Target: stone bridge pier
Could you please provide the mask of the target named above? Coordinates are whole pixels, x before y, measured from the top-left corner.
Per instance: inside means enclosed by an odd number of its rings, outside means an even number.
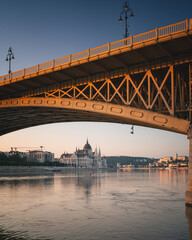
[[[186,206],[191,207],[192,207],[192,126],[191,126],[188,133],[189,145],[189,155],[188,172],[188,185],[187,190],[185,194],[185,200]]]

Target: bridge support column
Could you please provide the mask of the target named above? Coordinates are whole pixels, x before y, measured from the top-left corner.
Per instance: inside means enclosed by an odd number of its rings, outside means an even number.
[[[185,194],[185,202],[186,206],[191,207],[192,207],[192,128],[191,126],[188,133],[189,145],[189,155],[188,172],[188,186],[187,190]]]

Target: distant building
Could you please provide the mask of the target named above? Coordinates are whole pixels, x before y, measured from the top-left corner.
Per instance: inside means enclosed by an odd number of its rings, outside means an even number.
[[[174,154],[176,155],[173,157],[169,157],[161,158],[161,159],[157,161],[156,166],[159,167],[172,167],[170,168],[179,167],[187,167],[188,165],[188,157],[184,156],[178,156],[178,154]]]
[[[166,158],[162,158],[157,162],[161,164],[164,163],[168,163],[173,161],[173,157],[164,157]]]
[[[123,165],[120,167],[124,169],[129,168],[134,168],[135,166],[131,164],[127,164],[129,165]]]
[[[10,152],[4,152],[4,153],[7,157],[17,154],[22,158],[27,156],[27,153],[25,152],[23,152],[11,150]]]
[[[106,168],[107,166],[106,158],[105,160],[102,156],[101,158],[101,152],[99,148],[99,152],[96,148],[95,152],[92,152],[92,148],[87,139],[87,143],[84,145],[83,149],[76,149],[76,151],[72,154],[67,153],[63,153],[60,158],[60,162],[63,163],[76,167],[83,168]]]
[[[41,163],[49,161],[47,162],[53,162],[54,160],[54,154],[50,152],[37,150],[32,150],[34,151],[29,151],[27,154],[27,160],[33,162],[41,162]]]
[[[175,161],[187,161],[188,159],[188,157],[184,156],[178,156],[178,154],[175,154],[175,157],[172,159]]]
[[[121,168],[121,164],[119,163],[117,163],[117,169],[120,169]]]

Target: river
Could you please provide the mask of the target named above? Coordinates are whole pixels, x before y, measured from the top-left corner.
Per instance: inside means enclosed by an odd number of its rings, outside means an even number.
[[[185,207],[185,192],[187,188],[187,170],[135,170],[131,169],[130,171],[100,171],[96,172],[82,171],[69,171],[50,173],[29,173],[25,172],[7,173],[0,173],[0,202],[1,206],[0,215],[0,240],[97,240],[110,240],[114,239],[123,240],[164,240],[168,239],[179,240],[185,240],[192,239],[192,210]]]

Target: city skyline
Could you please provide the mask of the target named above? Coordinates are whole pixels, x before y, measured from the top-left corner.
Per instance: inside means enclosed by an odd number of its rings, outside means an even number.
[[[3,39],[0,47],[1,51],[1,58],[0,75],[7,74],[8,66],[5,60],[9,46],[12,47],[15,58],[12,64],[12,71],[16,71],[58,58],[62,57],[117,40],[122,39],[124,32],[124,24],[117,22],[122,8],[123,1],[115,0],[111,1],[105,0],[104,3],[100,0],[96,2],[83,0],[81,1],[46,1],[28,1],[19,0],[17,1],[3,2],[1,10],[1,28]],[[57,124],[52,124],[25,129],[4,135],[0,137],[0,151],[8,151],[11,147],[38,146],[43,145],[47,150],[55,153],[57,158],[65,151],[72,152],[78,145],[80,148],[88,137],[93,149],[99,144],[104,155],[118,155],[137,156],[156,157],[173,156],[176,152],[180,155],[188,155],[188,141],[186,136],[169,132],[153,129],[135,126],[134,135],[130,134],[131,126],[127,125],[106,123],[61,123]],[[160,27],[181,21],[192,17],[190,14],[190,9],[192,5],[191,1],[174,1],[175,8],[171,8],[172,1],[161,1],[161,3],[154,3],[154,1],[145,1],[145,5],[142,1],[137,0],[130,1],[135,17],[129,20],[129,31],[130,35],[134,35]],[[5,18],[8,11],[11,18]]]

